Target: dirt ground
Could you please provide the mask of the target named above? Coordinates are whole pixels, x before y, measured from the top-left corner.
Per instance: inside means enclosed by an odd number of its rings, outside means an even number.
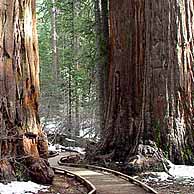
[[[38,194],[87,194],[87,190],[83,185],[76,181],[72,178],[66,177],[62,175],[56,175],[54,179],[53,184],[49,189],[48,191],[39,191]]]
[[[194,194],[194,180],[189,179],[187,180],[175,180],[161,181],[153,181],[145,179],[145,177],[141,177],[141,176],[137,178],[137,179],[145,183],[156,190],[157,192],[158,190],[158,194]]]

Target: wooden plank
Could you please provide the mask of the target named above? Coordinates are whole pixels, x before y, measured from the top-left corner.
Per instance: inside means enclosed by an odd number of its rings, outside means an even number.
[[[135,179],[134,178],[119,172],[109,169],[101,167],[89,165],[69,164],[68,162],[67,164],[59,162],[57,163],[57,161],[59,161],[63,154],[58,154],[60,155],[55,158],[51,159],[51,161],[52,165],[57,166],[57,165],[64,169],[78,176],[83,178],[89,182],[93,185],[95,185],[97,193],[100,194],[158,194],[155,190],[141,182]]]

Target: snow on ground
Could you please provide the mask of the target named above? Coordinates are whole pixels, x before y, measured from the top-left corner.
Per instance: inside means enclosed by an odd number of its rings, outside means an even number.
[[[49,145],[48,147],[48,151],[54,151],[52,152],[56,151],[60,151],[58,150],[57,149],[55,145]]]
[[[91,139],[89,138],[94,138],[96,134],[95,131],[95,130],[96,129],[92,128],[88,127],[90,128],[84,128],[80,129],[79,133],[80,131],[79,137],[87,138]]]
[[[64,151],[64,150],[77,152],[84,155],[85,153],[85,149],[80,147],[66,147],[59,144],[55,144],[53,145],[49,145],[48,150],[51,151],[56,151],[60,152]]]
[[[40,185],[30,181],[26,182],[22,182],[14,181],[6,185],[1,183],[0,184],[0,193],[3,194],[29,194],[36,193],[41,190],[42,191],[47,191],[47,190],[49,186],[46,186]]]
[[[48,149],[49,151],[53,151],[62,152],[60,151],[65,150],[66,147],[59,144],[49,144]]]
[[[51,123],[47,123],[44,128],[45,131],[49,134],[54,134],[56,130],[57,126],[57,124],[55,123],[49,122]]]
[[[168,182],[170,180],[171,182],[172,177],[170,176],[165,172],[147,172],[143,174],[144,179],[142,179],[146,182],[165,182],[163,181]]]
[[[180,165],[175,165],[168,160],[168,162],[170,166],[169,172],[173,177],[178,178],[194,178],[194,166]]]
[[[65,138],[66,141],[71,142],[75,142],[75,140],[69,138]]]
[[[180,165],[176,165],[171,162],[168,160],[166,160],[169,165],[169,171],[168,169],[169,174],[168,174],[165,172],[149,172],[144,174],[146,178],[143,180],[150,181],[159,182],[164,181],[171,182],[173,180],[175,181],[190,182],[194,183],[194,166]]]

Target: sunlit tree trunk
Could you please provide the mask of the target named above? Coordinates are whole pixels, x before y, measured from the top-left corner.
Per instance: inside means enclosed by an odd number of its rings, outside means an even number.
[[[4,159],[0,163],[1,172],[4,170],[3,161],[8,164],[11,158],[23,158],[24,163],[22,164],[27,166],[29,170],[29,174],[33,180],[47,183],[51,181],[53,174],[46,161],[41,158],[47,158],[48,147],[47,144],[47,140],[42,131],[39,118],[38,111],[39,83],[39,68],[38,45],[36,27],[35,4],[35,0],[18,0],[12,1],[4,0],[0,0],[0,131],[1,153],[0,157]],[[7,177],[0,177],[1,178],[9,178]]]
[[[51,25],[52,41],[52,68],[53,78],[56,82],[58,78],[58,57],[57,40],[57,15],[56,4],[56,0],[51,0],[52,4],[51,15]]]
[[[189,162],[193,161],[194,146],[193,141],[193,115],[192,92],[193,73],[192,68],[194,52],[193,51],[194,22],[193,18],[194,10],[192,0],[182,0],[178,1],[162,0],[149,1],[145,0],[124,0],[120,1],[114,0],[110,0],[110,55],[109,82],[109,96],[105,127],[106,133],[104,137],[101,150],[103,154],[112,153],[112,158],[115,160],[125,161],[129,156],[136,154],[136,149],[138,144],[147,140],[155,141],[168,155],[171,160],[177,163]]]

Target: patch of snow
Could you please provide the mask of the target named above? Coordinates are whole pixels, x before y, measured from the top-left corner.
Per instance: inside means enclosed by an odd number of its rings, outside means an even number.
[[[67,138],[64,139],[67,140],[69,142],[75,142],[75,140]]]
[[[59,144],[53,144],[55,145],[49,144],[48,149],[48,151],[56,151],[61,152],[63,148],[64,150],[65,148],[65,147]]]
[[[28,194],[37,193],[39,191],[47,191],[49,187],[50,186],[46,186],[40,185],[30,181],[26,182],[25,182],[14,181],[6,185],[1,183],[0,184],[0,193],[3,194]]]
[[[168,179],[170,176],[165,172],[152,172],[148,174],[149,178],[146,180],[151,181],[157,182],[164,181],[168,181]]]
[[[90,138],[88,139],[95,137],[95,129],[93,128],[81,128],[80,132],[79,137],[86,138]]]
[[[59,144],[55,144],[57,150],[64,149],[65,149],[65,146],[63,146]]]
[[[57,149],[55,145],[49,145],[48,147],[48,151],[57,151]]]
[[[168,160],[166,161],[169,163],[170,167],[169,172],[173,177],[178,178],[194,178],[194,166],[182,165],[175,165],[171,162]]]
[[[165,182],[163,181],[169,182],[173,180],[174,181],[181,181],[182,183],[189,184],[192,182],[193,185],[194,181],[194,166],[182,165],[176,165],[171,162],[172,161],[166,160],[169,165],[169,171],[168,169],[169,174],[168,174],[165,172],[151,172],[144,174],[146,178],[144,180],[147,182],[151,181],[156,182]]]
[[[46,125],[44,129],[47,133],[51,134],[54,133],[57,127],[57,124],[55,123],[50,123],[46,124]]]
[[[59,144],[55,144],[53,145],[49,145],[48,148],[49,151],[56,151],[61,152],[66,150],[69,151],[77,152],[83,155],[85,154],[85,148],[77,147],[66,147]]]

